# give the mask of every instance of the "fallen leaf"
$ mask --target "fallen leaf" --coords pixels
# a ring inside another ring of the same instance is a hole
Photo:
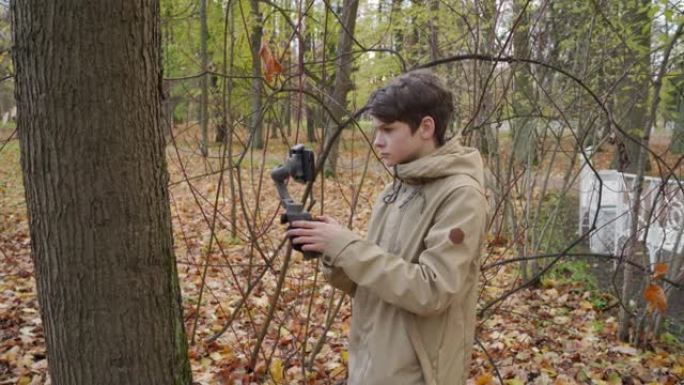
[[[524,382],[521,380],[517,378],[513,378],[515,379],[509,379],[504,381],[505,385],[524,385]]]
[[[279,384],[283,382],[283,368],[282,361],[275,357],[271,363],[269,371],[271,376],[271,377],[276,384]]]
[[[200,365],[204,368],[208,368],[212,365],[212,361],[210,358],[206,357],[205,357],[200,360]]]
[[[636,356],[638,353],[637,349],[631,346],[627,345],[621,345],[610,348],[610,352],[615,352],[627,355]]]
[[[477,385],[487,385],[491,383],[493,378],[492,374],[487,372],[477,377],[476,376],[475,383]]]
[[[607,381],[609,385],[622,385],[622,380],[620,376],[617,372],[613,371],[609,371],[611,372],[607,375]]]

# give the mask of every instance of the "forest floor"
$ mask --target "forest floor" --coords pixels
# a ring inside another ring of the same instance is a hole
[[[350,301],[324,283],[315,262],[305,261],[296,253],[284,271],[284,284],[270,325],[267,313],[276,292],[278,278],[284,267],[283,227],[277,221],[279,202],[267,171],[282,161],[287,148],[279,139],[271,140],[268,153],[255,152],[243,157],[239,179],[242,193],[237,195],[237,234],[231,234],[231,191],[225,176],[219,189],[220,167],[219,146],[211,146],[209,159],[199,157],[193,131],[180,129],[167,151],[171,179],[170,186],[176,254],[182,291],[186,330],[191,344],[189,353],[195,382],[202,384],[336,384],[345,379],[347,358],[346,347],[351,310]],[[668,332],[642,349],[620,342],[616,337],[617,319],[613,296],[600,290],[585,261],[576,260],[564,262],[543,278],[538,288],[516,292],[479,318],[469,384],[496,384],[500,375],[505,384],[684,384],[684,344]],[[12,132],[0,130],[0,384],[49,384],[44,339],[36,294],[17,140],[5,141]],[[316,202],[311,212],[325,212],[364,235],[374,197],[391,178],[371,155],[367,176],[363,171],[368,149],[361,137],[346,135],[338,175],[314,186]],[[501,268],[488,270],[482,275],[480,307],[520,283],[516,264],[505,264]],[[482,259],[483,265],[511,258],[514,253],[493,236]],[[268,326],[253,370],[247,369],[261,330]],[[300,198],[303,187],[291,185],[292,195]],[[216,216],[214,241],[209,242],[210,226]],[[569,164],[554,163],[558,176]],[[321,346],[313,362],[308,359],[317,346]],[[226,329],[214,342],[206,340]],[[240,293],[251,287],[251,292],[243,297]],[[257,248],[249,239],[258,238]],[[570,207],[570,216],[578,212]],[[570,235],[575,230],[567,224]]]

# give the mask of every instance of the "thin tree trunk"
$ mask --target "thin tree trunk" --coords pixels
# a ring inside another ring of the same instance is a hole
[[[399,53],[403,53],[402,50],[404,45],[403,42],[403,32],[401,20],[402,12],[401,13],[402,3],[403,0],[391,0],[392,25],[393,35],[392,33],[393,43],[392,48]]]
[[[307,135],[307,141],[312,143],[315,142],[315,112],[313,108],[305,102],[306,125]]]
[[[625,49],[624,56],[625,63],[624,67],[629,73],[618,92],[618,108],[622,111],[621,128],[630,136],[636,139],[642,136],[648,120],[648,104],[650,85],[650,75],[651,71],[650,56],[651,22],[648,12],[650,0],[626,1],[623,23],[627,28],[635,45],[630,49]],[[637,141],[630,140],[623,134],[618,132],[618,150],[613,161],[612,167],[620,171],[635,174],[639,172],[637,163],[640,147]],[[646,170],[650,170],[650,163],[646,161]]]
[[[311,98],[303,95],[299,95],[300,105],[299,107],[304,110],[306,121],[306,134],[308,142],[313,143],[316,141],[315,129],[316,123],[315,110],[311,103],[307,101]],[[311,51],[313,29],[305,21],[304,26],[303,48],[298,50],[298,56],[297,60],[300,71],[303,66],[305,52]],[[306,88],[313,93],[317,91],[308,85],[305,79],[302,86]],[[298,116],[301,116],[301,110],[299,114]],[[327,24],[323,27],[327,28]]]
[[[232,78],[224,78],[223,97],[224,104],[223,123],[224,133],[228,136],[221,141],[227,145],[227,159],[229,166],[230,203],[231,236],[234,240],[237,236],[237,210],[236,203],[237,195],[235,189],[235,174],[233,158],[233,142],[234,122],[232,108],[232,99],[233,83]],[[234,2],[230,0],[226,8],[224,18],[224,56],[223,60],[224,64],[224,72],[232,76],[234,67],[234,50],[235,46],[233,6]],[[228,39],[230,39],[228,57],[226,57],[226,47],[228,44]]]
[[[479,148],[483,155],[489,155],[490,150],[488,145],[494,140],[494,134],[491,125],[486,123],[494,108],[494,97],[493,88],[494,82],[490,75],[494,66],[485,62],[475,61],[473,63],[474,76],[476,80],[474,88],[473,99],[473,103],[475,103],[475,117],[473,122],[475,139],[473,143],[475,147]],[[483,0],[481,1],[476,1],[476,7],[482,8],[477,11],[482,15],[478,19],[479,27],[478,25],[477,41],[475,45],[480,53],[485,54],[495,54],[494,46],[495,40],[495,21],[496,3],[492,0]]]
[[[512,122],[512,134],[514,145],[515,158],[522,161],[527,159],[528,153],[532,153],[533,164],[536,163],[536,131],[533,123],[529,117],[531,111],[531,107],[534,99],[534,95],[530,73],[530,65],[526,63],[518,63],[514,65],[514,89],[513,106],[514,114],[518,116]],[[530,32],[529,3],[523,0],[517,0],[514,4],[514,13],[520,16],[520,20],[513,37],[513,43],[516,57],[525,58],[531,58],[530,45]]]
[[[514,64],[514,89],[513,106],[514,114],[518,116],[512,120],[513,156],[519,163],[515,163],[525,167],[525,175],[524,184],[528,193],[527,202],[525,210],[525,224],[522,236],[523,241],[519,248],[525,256],[528,249],[529,228],[529,208],[533,183],[532,168],[536,161],[536,130],[533,122],[529,117],[533,100],[533,90],[529,64],[523,63]],[[514,32],[513,43],[516,56],[522,58],[531,58],[530,43],[530,32],[529,3],[519,0],[514,3],[514,14],[519,15],[519,22]],[[521,273],[524,281],[528,281],[530,277],[527,261],[520,261],[520,267]],[[531,261],[536,269],[537,269],[536,261]]]
[[[171,90],[172,86],[171,82],[164,81],[162,87],[162,114],[163,118],[162,122],[164,129],[165,135],[172,135],[173,133],[174,120],[173,116],[174,108],[174,102],[171,96]]]
[[[45,334],[51,384],[179,384],[188,385],[192,382],[182,317],[181,299],[173,246],[161,104],[162,89],[159,2],[62,0],[56,7],[37,0],[13,0],[12,7],[16,93],[21,157],[38,297]],[[108,41],[107,49],[101,49],[101,41]]]
[[[283,102],[283,109],[282,126],[284,126],[284,129],[282,133],[284,135],[288,138],[291,136],[292,116],[292,94],[287,93]],[[291,56],[288,48],[286,44],[283,45],[284,60],[283,67],[288,73],[284,74],[285,79],[290,79],[291,75],[290,73],[291,65]]]
[[[430,34],[429,40],[430,50],[430,60],[434,61],[441,57],[441,54],[439,48],[439,27],[438,23],[439,19],[439,0],[430,0],[428,26]]]
[[[263,33],[263,16],[259,11],[259,4],[258,0],[250,0],[251,12],[253,19],[254,17],[251,35],[252,65],[252,74],[254,78],[252,81],[252,96],[251,121],[250,125],[251,133],[253,137],[251,142],[252,148],[261,149],[264,145],[262,110],[262,100],[261,96],[264,86],[261,77],[261,60],[259,54]]]
[[[670,55],[675,44],[684,31],[684,22],[678,28],[664,53],[654,84],[654,92],[650,109],[647,113],[643,130],[643,137],[638,138],[639,145],[636,162],[637,176],[635,180],[635,191],[632,211],[630,231],[626,257],[628,261],[640,263],[644,266],[648,264],[647,251],[643,251],[645,246],[639,248],[641,253],[636,252],[641,243],[641,230],[639,226],[639,216],[642,206],[642,197],[646,164],[649,155],[647,150],[652,129],[655,124],[656,114],[660,100],[660,91],[667,68]],[[637,288],[639,292],[645,285],[643,278],[641,280],[635,279],[636,283],[632,283],[633,271],[633,266],[626,263],[624,274],[622,297],[623,303],[629,303]],[[620,311],[619,334],[620,339],[624,341],[628,340],[630,323],[633,314],[623,306]],[[644,342],[642,333],[643,329],[641,323],[634,329],[632,341],[640,345]],[[643,256],[641,261],[636,257],[640,254]],[[639,299],[640,306],[643,306],[643,300]],[[647,222],[651,219],[647,218]]]
[[[333,94],[333,99],[330,108],[336,119],[339,121],[347,111],[347,105],[346,101],[348,92],[352,89],[351,72],[352,54],[351,56],[352,36],[355,30],[356,19],[359,2],[358,0],[344,0],[342,19],[344,26],[340,28],[337,52],[339,56],[335,63],[337,69]],[[329,174],[335,174],[337,166],[337,162],[339,154],[339,137],[333,143],[328,159],[325,165],[325,171]],[[328,119],[328,123],[326,126],[326,141],[330,141],[337,127],[333,119]]]
[[[200,148],[202,156],[206,157],[208,154],[208,73],[207,75],[208,67],[207,40],[208,40],[207,13],[207,7],[206,0],[200,0],[200,22],[201,26],[200,49],[201,65],[202,75],[200,79],[201,85],[200,116],[201,137]]]
[[[675,123],[672,135],[672,144],[671,149],[673,153],[678,154],[684,154],[684,96],[680,95],[678,96],[677,111],[676,116]]]
[[[650,67],[650,55],[648,50],[642,53],[641,57],[636,57],[630,72],[634,71],[632,75],[628,76],[622,89],[619,98],[622,108],[630,108],[624,116],[622,128],[629,135],[640,140],[636,143],[619,134],[619,144],[614,161],[614,167],[623,172],[636,173],[637,177],[633,186],[628,186],[636,189],[631,212],[630,237],[626,246],[624,258],[628,261],[624,265],[621,299],[622,303],[619,314],[618,337],[623,341],[629,341],[631,324],[633,319],[633,313],[636,309],[628,308],[639,284],[638,280],[634,273],[634,267],[628,262],[637,262],[638,255],[643,252],[641,243],[637,238],[639,233],[638,219],[641,208],[642,181],[645,169],[639,165],[640,151],[639,143],[644,129],[647,125],[646,107],[650,79],[647,71]],[[628,2],[625,13],[624,18],[630,30],[635,33],[635,39],[639,47],[648,49],[650,45],[650,21],[646,10],[641,9],[650,2],[642,1],[633,3]],[[648,31],[643,31],[644,23],[649,23]]]

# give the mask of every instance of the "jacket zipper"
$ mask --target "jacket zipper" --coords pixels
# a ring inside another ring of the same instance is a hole
[[[407,202],[403,202],[398,206],[394,206],[393,209],[395,209],[399,217],[397,226],[396,227],[394,232],[393,232],[391,240],[389,245],[390,247],[390,252],[395,253],[393,252],[398,252],[397,248],[395,244],[402,225],[403,221],[405,215],[401,215],[401,208],[400,206]],[[400,201],[401,193],[400,196],[396,198],[399,202]]]

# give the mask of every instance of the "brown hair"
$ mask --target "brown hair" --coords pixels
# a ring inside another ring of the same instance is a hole
[[[438,146],[444,145],[445,139],[445,131],[451,121],[454,109],[452,93],[445,86],[439,77],[427,70],[416,70],[401,75],[395,78],[387,85],[373,92],[367,104],[369,114],[383,122],[388,123],[400,121],[409,125],[413,135],[424,117],[431,116],[435,123],[435,130],[434,137]]]

